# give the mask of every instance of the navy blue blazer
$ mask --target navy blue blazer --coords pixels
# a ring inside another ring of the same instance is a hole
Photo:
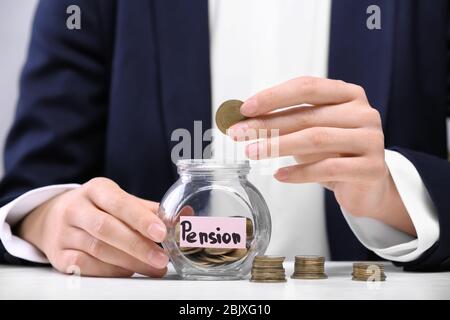
[[[37,9],[28,56],[20,82],[20,97],[14,122],[8,137],[5,150],[5,175],[0,184],[0,206],[29,190],[46,185],[73,182],[82,183],[95,176],[106,176],[116,181],[127,191],[141,197],[158,201],[177,176],[169,155],[172,145],[170,134],[175,128],[186,128],[192,131],[194,120],[202,120],[204,129],[210,127],[211,112],[208,18],[207,0],[143,0],[139,1],[103,0],[42,0]],[[450,270],[450,165],[447,161],[445,122],[449,90],[448,85],[449,33],[447,0],[405,0],[340,0],[334,2],[332,9],[329,76],[362,85],[366,90],[370,102],[382,115],[387,147],[397,149],[416,166],[429,192],[439,214],[440,240],[418,259],[404,265],[408,270]],[[327,227],[333,260],[357,260],[375,258],[356,239],[344,220],[331,193],[327,197]],[[82,30],[67,30],[66,25],[66,7],[71,4],[78,4],[82,12]],[[382,15],[382,30],[367,30],[366,25],[366,7],[371,4],[379,4]],[[8,254],[2,246],[1,263],[25,263]]]

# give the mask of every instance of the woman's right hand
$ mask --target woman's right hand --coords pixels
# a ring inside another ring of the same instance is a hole
[[[158,203],[141,199],[125,192],[114,182],[105,178],[95,178],[80,187],[54,197],[35,209],[22,220],[17,229],[17,236],[33,244],[45,254],[54,268],[65,273],[71,273],[77,270],[81,275],[107,277],[128,277],[136,273],[147,275],[153,277],[162,277],[167,271],[168,257],[164,251],[156,242],[161,242],[166,236],[166,228],[163,222],[157,217]]]

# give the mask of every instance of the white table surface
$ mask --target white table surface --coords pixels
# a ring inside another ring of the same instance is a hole
[[[79,277],[72,275],[64,275],[45,267],[32,267],[0,266],[0,299],[222,299],[226,300],[235,299],[450,299],[450,272],[440,273],[413,273],[407,272],[386,263],[385,271],[387,278],[386,282],[371,283],[352,281],[351,276],[352,262],[327,262],[326,267],[328,279],[320,280],[295,280],[288,278],[288,282],[271,284],[261,283],[254,283],[247,280],[233,281],[180,281],[172,270],[164,279],[152,279],[139,276],[125,279]],[[293,262],[285,262],[286,273],[289,277],[293,270]]]

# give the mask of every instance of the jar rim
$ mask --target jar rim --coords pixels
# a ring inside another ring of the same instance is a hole
[[[229,160],[205,159],[181,159],[176,162],[177,167],[179,171],[198,171],[205,172],[218,170],[243,171],[249,172],[250,168],[250,161],[246,160],[233,161]]]

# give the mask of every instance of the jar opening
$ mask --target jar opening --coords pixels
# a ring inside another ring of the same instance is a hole
[[[177,161],[178,174],[186,173],[191,174],[195,174],[222,173],[247,174],[250,170],[250,165],[248,160],[237,161],[233,161],[209,159],[185,159]]]

